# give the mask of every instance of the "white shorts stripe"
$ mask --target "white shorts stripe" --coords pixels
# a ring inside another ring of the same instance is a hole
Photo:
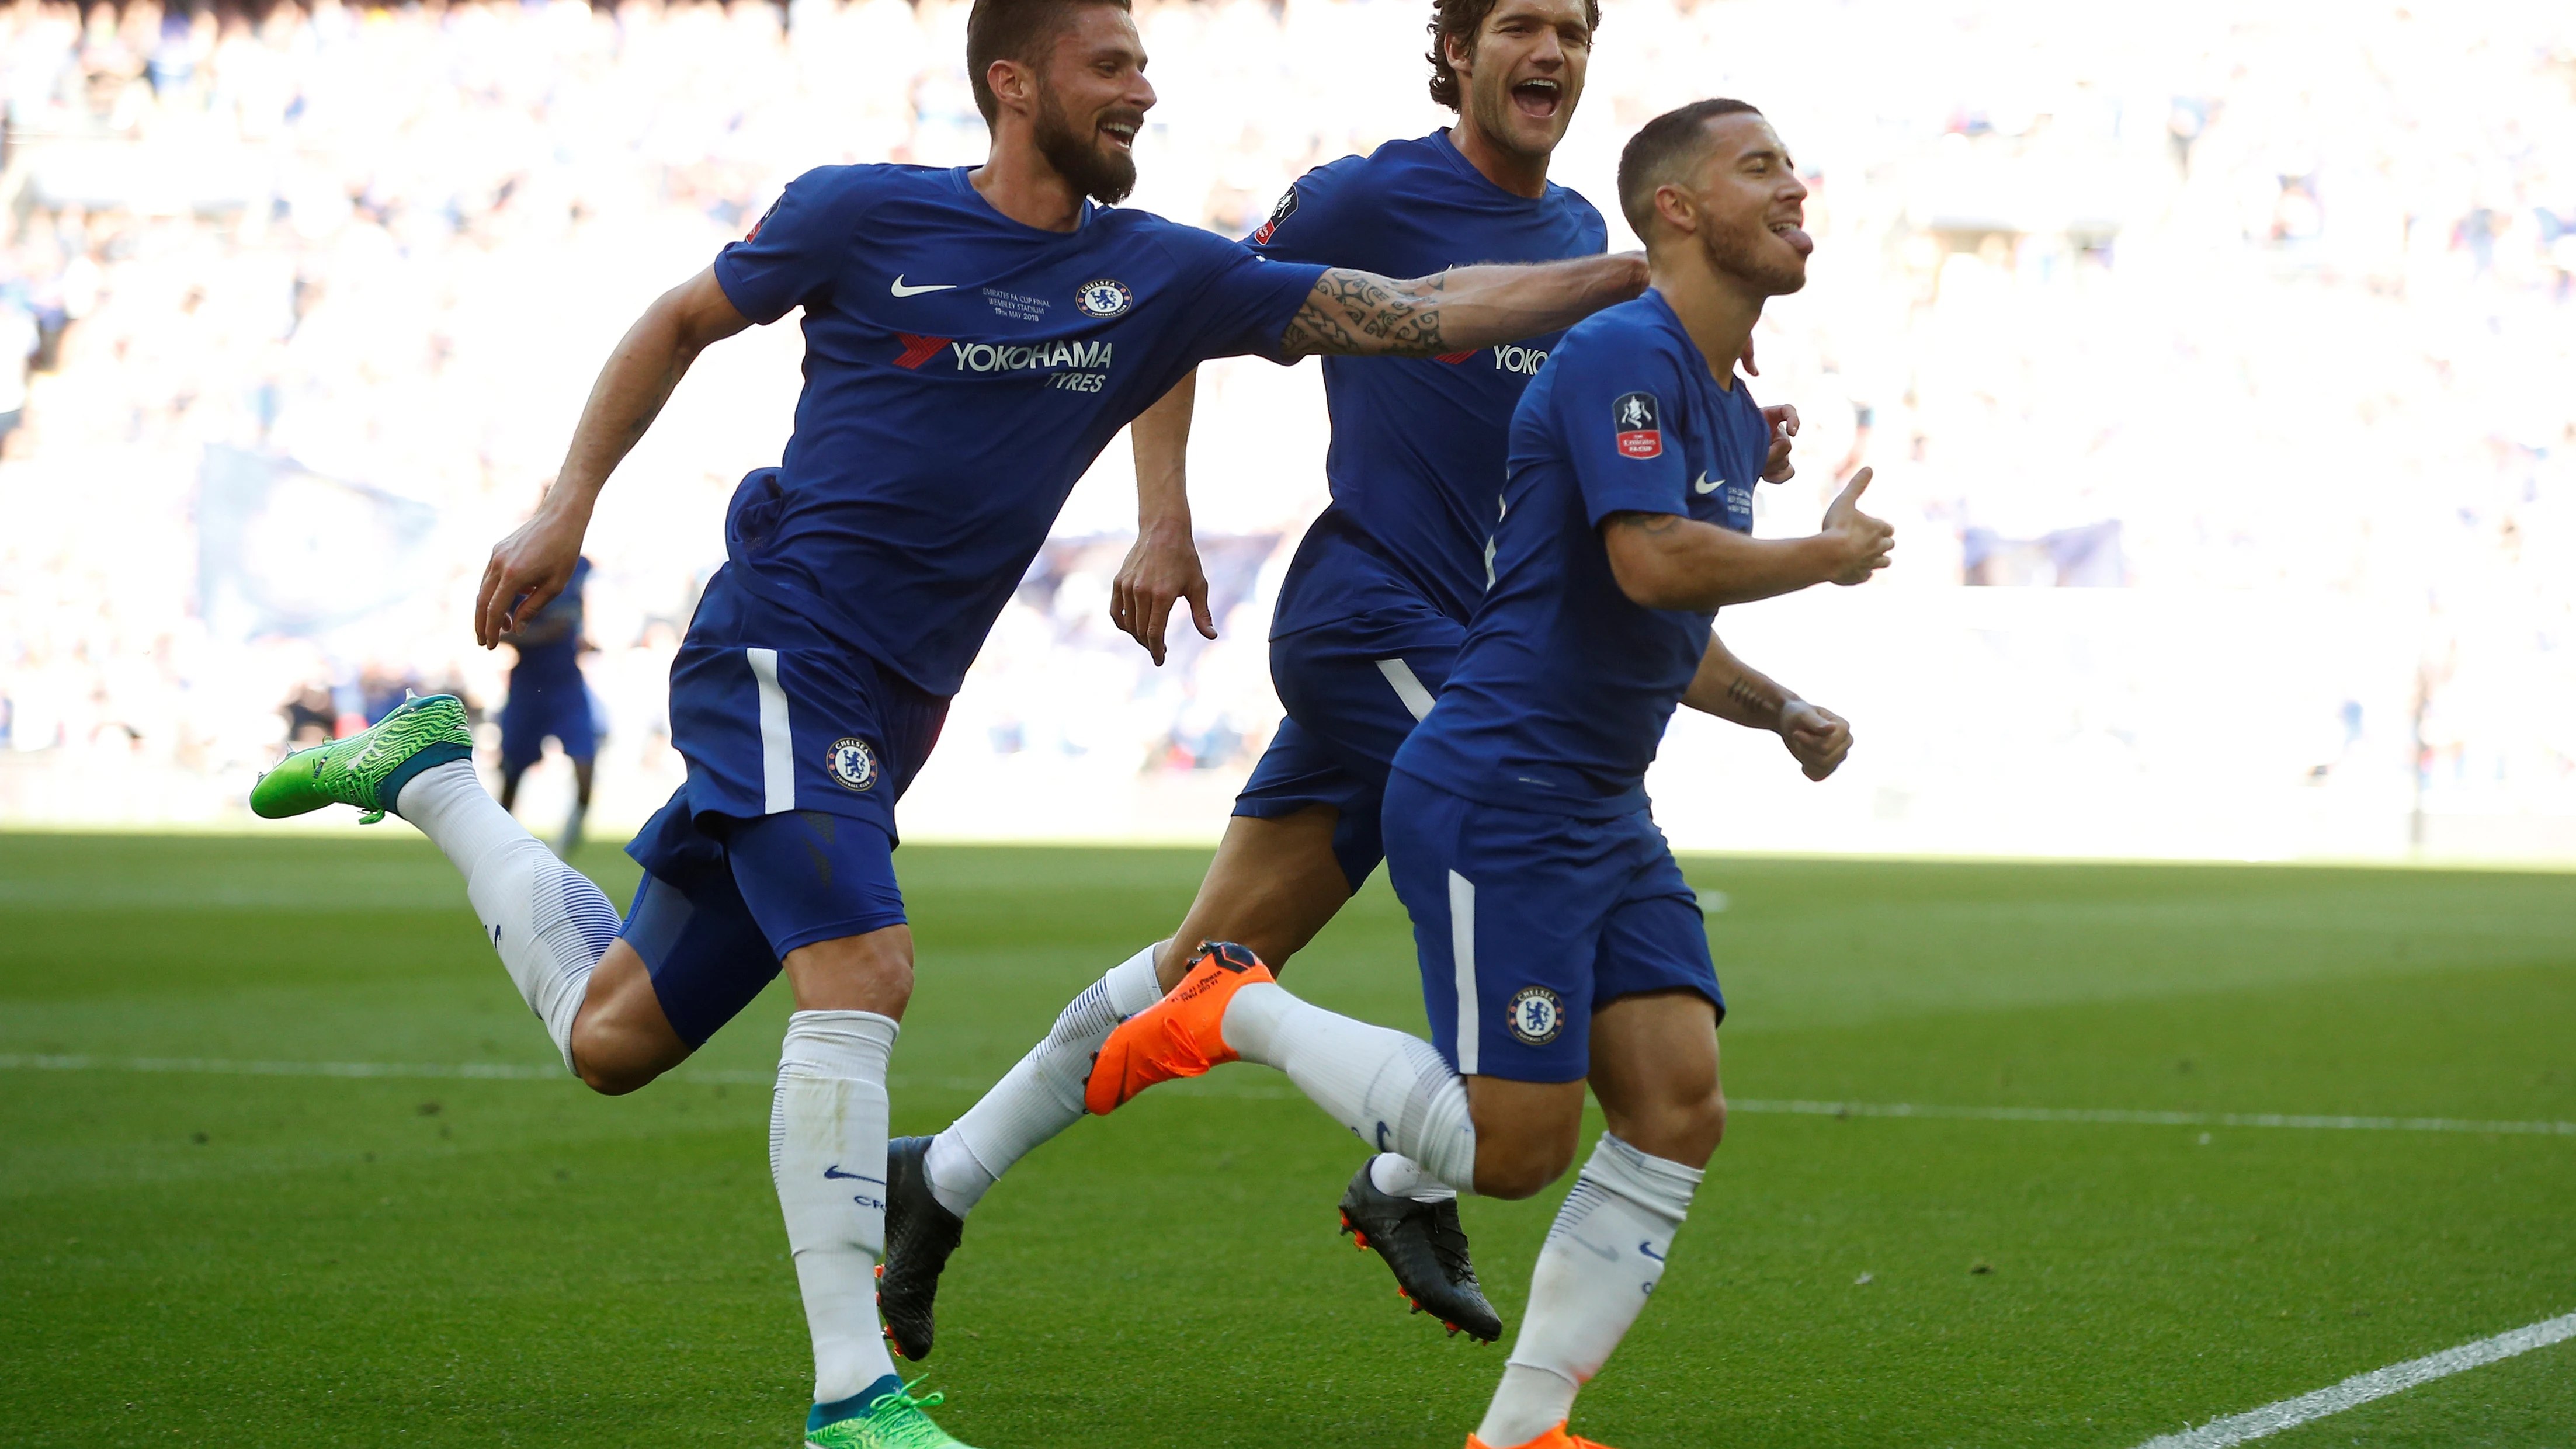
[[[1453,870],[1447,876],[1456,991],[1458,995],[1456,1045],[1458,1069],[1462,1075],[1476,1075],[1479,1069],[1479,1004],[1476,981],[1474,912],[1475,888],[1471,882]]]
[[[1377,665],[1403,704],[1417,721],[1425,718],[1433,707],[1434,698],[1402,658],[1378,659]]]
[[[793,811],[796,807],[793,758],[794,750],[787,699],[777,677],[777,650],[747,647],[744,652],[758,686],[758,712],[763,754],[764,810],[771,814]]]

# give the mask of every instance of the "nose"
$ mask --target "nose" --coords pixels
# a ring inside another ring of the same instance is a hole
[[[1133,82],[1127,100],[1140,111],[1147,111],[1157,104],[1158,96],[1151,83],[1141,70],[1134,73]]]
[[[1561,38],[1553,28],[1542,31],[1530,54],[1530,59],[1544,69],[1554,69],[1563,66],[1565,54]]]
[[[1787,178],[1782,194],[1784,198],[1792,201],[1801,202],[1810,194],[1802,179],[1793,171],[1786,173]]]

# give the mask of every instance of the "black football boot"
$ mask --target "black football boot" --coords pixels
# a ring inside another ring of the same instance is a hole
[[[1504,1328],[1498,1314],[1482,1293],[1454,1199],[1425,1203],[1384,1193],[1374,1186],[1368,1163],[1363,1163],[1340,1202],[1342,1232],[1354,1236],[1358,1248],[1376,1251],[1394,1273],[1401,1293],[1417,1312],[1429,1312],[1453,1334],[1463,1332],[1482,1344],[1496,1341]]]
[[[917,1362],[929,1357],[934,1340],[934,1303],[941,1273],[962,1239],[963,1220],[947,1210],[933,1194],[926,1168],[926,1155],[933,1138],[924,1136],[893,1138],[887,1149],[886,1259],[878,1271],[878,1305],[892,1350],[905,1359]]]

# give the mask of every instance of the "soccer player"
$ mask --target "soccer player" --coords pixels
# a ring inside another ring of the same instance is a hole
[[[576,798],[556,850],[567,859],[579,844],[595,778],[596,731],[589,691],[577,659],[584,648],[583,592],[593,565],[586,557],[577,559],[564,589],[507,637],[516,655],[500,717],[502,774],[501,809],[512,811],[524,773],[540,759],[544,742],[552,737],[573,763],[576,774]]]
[[[573,1072],[602,1093],[632,1092],[684,1059],[784,968],[795,998],[774,1099],[770,1156],[817,1359],[809,1444],[934,1449],[952,1443],[893,1372],[873,1305],[873,1270],[883,1242],[888,1060],[914,978],[910,935],[893,868],[894,802],[926,759],[952,694],[1079,475],[1116,431],[1206,358],[1235,354],[1445,354],[1555,330],[1643,288],[1642,261],[1605,257],[1533,267],[1471,267],[1413,281],[1263,258],[1212,234],[1113,206],[1134,184],[1131,142],[1155,96],[1125,0],[978,0],[967,21],[967,67],[994,138],[982,167],[837,166],[801,176],[746,238],[650,307],[609,358],[538,515],[496,547],[480,588],[478,635],[493,645],[564,588],[600,489],[704,347],[802,308],[806,381],[782,465],[747,476],[727,515],[728,563],[709,584],[673,668],[671,719],[689,779],[629,848],[646,873],[627,919],[502,812],[472,776],[460,704],[445,695],[411,702],[362,736],[287,759],[254,789],[253,808],[274,817],[342,803],[411,820],[457,864],[487,936]]]
[[[1088,1108],[1105,1113],[1151,1083],[1239,1058],[1278,1068],[1345,1126],[1405,1153],[1449,1187],[1514,1199],[1534,1194],[1572,1162],[1588,1080],[1609,1122],[1539,1254],[1526,1321],[1471,1449],[1569,1449],[1566,1421],[1578,1388],[1600,1369],[1651,1293],[1724,1125],[1715,1029],[1724,1009],[1700,911],[1650,814],[1642,779],[1676,703],[1779,733],[1809,778],[1829,776],[1850,749],[1848,725],[1738,661],[1711,632],[1716,609],[1828,582],[1857,585],[1886,563],[1893,531],[1857,510],[1866,470],[1832,503],[1816,536],[1751,539],[1751,485],[1765,467],[1766,424],[1731,367],[1767,299],[1802,287],[1810,241],[1801,228],[1805,191],[1770,124],[1744,102],[1712,99],[1657,117],[1626,146],[1618,175],[1623,210],[1648,245],[1654,290],[1570,330],[1517,408],[1487,590],[1436,704],[1395,755],[1382,817],[1391,879],[1413,920],[1433,1043],[1322,1011],[1286,994],[1252,952],[1227,943],[1205,948],[1170,995],[1109,1034],[1086,1088]]]
[[[1002,1172],[1082,1116],[1082,1081],[1104,1036],[1179,980],[1197,942],[1213,938],[1246,944],[1275,970],[1326,925],[1380,861],[1379,808],[1390,759],[1439,691],[1487,576],[1485,552],[1512,411],[1558,338],[1553,332],[1430,358],[1328,358],[1322,366],[1334,437],[1326,466],[1333,502],[1307,532],[1282,585],[1271,632],[1271,669],[1287,717],[1244,790],[1194,903],[1170,939],[1139,951],[1078,995],[1042,1041],[966,1114],[935,1138],[898,1138],[890,1153],[888,1256],[879,1301],[899,1352],[918,1361],[933,1347],[936,1285],[971,1210]],[[1315,168],[1285,192],[1250,244],[1265,256],[1412,276],[1479,261],[1536,261],[1601,253],[1607,228],[1588,200],[1546,179],[1551,157],[1580,101],[1599,10],[1594,0],[1440,0],[1432,24],[1431,97],[1459,113],[1455,126]],[[1485,1341],[1503,1328],[1476,1281],[1452,1191],[1399,1154],[1382,1153],[1352,1178],[1341,1205],[1345,1228],[1379,1252],[1416,1308]],[[1187,381],[1136,423],[1140,542],[1121,576],[1112,616],[1161,660],[1165,617],[1176,594],[1188,596],[1211,638],[1183,479],[1192,385]],[[1775,471],[1787,477],[1785,434]]]

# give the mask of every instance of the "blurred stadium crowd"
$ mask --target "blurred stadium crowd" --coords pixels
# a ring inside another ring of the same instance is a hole
[[[1805,527],[1839,480],[1867,461],[1903,546],[1869,608],[1896,617],[1936,590],[2013,590],[1970,629],[2044,707],[2010,728],[2126,775],[2190,777],[2218,750],[2258,751],[2257,777],[2300,789],[2347,778],[2440,808],[2576,811],[2576,10],[2473,0],[2432,11],[2379,6],[1607,0],[1587,96],[1555,174],[1603,205],[1624,136],[1672,103],[1721,92],[1763,105],[1799,154],[1820,249],[1807,294],[1776,305],[1759,338],[1762,397],[1801,405],[1800,480],[1764,494],[1767,532]],[[19,4],[0,13],[6,144],[0,191],[0,818],[220,821],[293,730],[343,730],[418,687],[498,701],[509,656],[473,650],[467,612],[485,552],[542,491],[601,357],[646,299],[699,267],[801,169],[838,160],[978,161],[959,0],[406,6],[402,8]],[[955,708],[924,809],[1040,790],[1087,802],[1169,773],[1232,778],[1276,722],[1260,642],[1277,573],[1324,494],[1316,370],[1236,361],[1209,370],[1192,460],[1224,636],[1157,671],[1106,626],[1104,598],[1133,517],[1123,448],[1087,478]],[[1238,234],[1308,165],[1442,123],[1422,89],[1423,0],[1136,0],[1158,90],[1133,204]],[[797,337],[781,326],[707,357],[611,489],[591,541],[590,676],[606,717],[598,820],[640,817],[679,777],[661,716],[662,676],[699,584],[721,557],[720,508],[741,472],[777,457],[794,401]],[[2147,634],[2172,598],[2220,598],[2204,671],[2185,650],[2017,649],[2013,630],[2058,628],[2067,587],[2125,589]],[[2209,686],[2270,662],[2295,682],[2262,732]],[[1923,701],[1912,769],[1941,769],[1943,729],[1978,734],[1974,706]],[[2210,726],[2178,745],[2137,721],[2188,703]],[[1921,784],[1887,777],[1867,819],[1900,817]],[[2369,637],[2320,649],[2314,621]]]

